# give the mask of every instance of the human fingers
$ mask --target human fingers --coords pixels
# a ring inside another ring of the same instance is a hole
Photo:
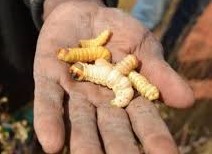
[[[34,109],[34,127],[39,140],[45,152],[50,153],[55,153],[61,150],[63,146],[64,142],[64,134],[63,111],[63,105],[62,107],[64,90],[57,84],[50,79],[46,78],[48,77],[36,76],[35,78],[35,88]]]
[[[70,98],[69,109],[70,118],[71,124],[71,136],[70,145],[71,153],[74,154],[103,154],[103,153],[99,139],[98,134],[96,118],[96,108],[90,103],[87,100],[83,99],[76,99]]]
[[[176,146],[174,141],[167,127],[161,118],[157,110],[152,103],[140,97],[136,98],[136,100],[135,98],[127,108],[127,112],[128,112],[133,129],[135,133],[143,145],[145,152],[151,154],[177,154],[179,153]]]
[[[133,135],[132,129],[127,115],[125,110],[124,109],[116,108],[102,107],[98,107],[100,108],[97,108],[98,121],[98,125],[102,139],[103,139],[105,150],[107,154],[115,154],[120,153],[125,154],[138,154],[139,152],[138,146],[135,139]]]

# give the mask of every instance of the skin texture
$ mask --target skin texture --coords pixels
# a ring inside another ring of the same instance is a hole
[[[38,40],[34,66],[35,94],[34,107],[34,126],[39,140],[44,150],[48,153],[57,153],[62,149],[66,138],[70,145],[70,150],[72,154],[100,154],[104,153],[113,154],[121,153],[132,154],[139,154],[137,141],[134,136],[133,131],[143,145],[146,153],[155,154],[178,154],[176,146],[165,124],[152,103],[141,97],[135,98],[126,109],[116,108],[107,106],[109,101],[114,98],[113,92],[108,89],[92,83],[78,82],[71,79],[68,71],[69,65],[61,61],[57,60],[57,49],[64,47],[77,47],[79,40],[92,38],[96,36],[104,30],[110,28],[114,34],[106,46],[112,53],[112,62],[118,62],[128,54],[134,54],[142,64],[139,69],[152,83],[158,87],[161,93],[161,98],[167,105],[179,108],[191,106],[193,102],[193,93],[189,87],[170,67],[163,59],[161,46],[148,30],[143,27],[139,22],[127,15],[116,9],[106,8],[95,3],[83,1],[75,1],[73,2],[66,2],[58,6],[49,14],[44,23]],[[69,120],[64,122],[64,119]]]

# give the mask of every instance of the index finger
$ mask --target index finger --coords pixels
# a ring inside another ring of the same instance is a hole
[[[161,93],[161,96],[166,104],[173,107],[180,108],[184,108],[193,105],[194,101],[194,98],[193,93],[191,89],[185,81],[175,72],[163,58],[161,45],[159,43],[150,32],[147,32],[142,40],[140,47],[135,53],[138,58],[142,63],[142,67],[141,68],[140,73],[147,77],[147,79],[157,87]]]

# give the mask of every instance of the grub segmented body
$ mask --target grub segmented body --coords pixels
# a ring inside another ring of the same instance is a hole
[[[118,71],[107,65],[105,66],[101,65],[98,66],[89,64],[81,63],[77,63],[71,66],[70,70],[70,74],[71,72],[72,76],[75,76],[74,79],[78,78],[81,80],[89,81],[91,82],[105,86],[106,86],[114,91],[115,95],[115,99],[113,99],[110,104],[118,107],[124,107],[128,105],[132,98],[134,94],[134,92],[131,83],[128,78]],[[77,66],[77,70],[76,68]]]
[[[104,31],[100,34],[96,38],[87,40],[82,40],[80,41],[80,45],[82,48],[93,47],[98,46],[102,46],[106,44],[111,34],[111,31],[110,30],[106,30]]]
[[[116,69],[122,73],[122,74],[127,75],[133,86],[141,95],[151,101],[159,98],[159,93],[158,89],[149,82],[145,77],[138,73],[134,71],[133,70],[138,66],[138,62],[136,57],[133,55],[128,55],[121,61],[117,63],[114,67]]]
[[[128,55],[122,60],[115,65],[114,68],[121,72],[123,75],[127,75],[138,66],[138,62],[136,56],[135,56],[131,54],[129,55]]]
[[[108,49],[104,48],[105,47],[97,46],[99,47],[82,48],[70,48],[66,49],[64,48],[59,50],[58,55],[58,59],[59,59],[66,62],[70,63],[83,62],[90,62],[94,61],[99,58],[102,58],[108,60],[109,62],[111,58],[111,54]]]
[[[145,77],[138,73],[134,71],[131,71],[128,76],[128,77],[132,84],[135,89],[139,92],[140,92],[141,95],[151,101],[154,100],[158,99],[159,97],[159,90],[148,81]]]

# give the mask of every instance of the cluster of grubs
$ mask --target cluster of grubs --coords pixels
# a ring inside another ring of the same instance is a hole
[[[135,71],[138,66],[138,61],[135,55],[130,54],[123,59],[119,62],[115,64],[110,63],[112,55],[108,49],[104,47],[111,35],[111,30],[105,30],[98,36],[94,39],[86,40],[80,40],[80,48],[65,48],[59,49],[58,55],[58,59],[69,63],[74,64],[70,67],[69,71],[73,79],[79,81],[87,81],[105,86],[113,90],[115,94],[115,98],[111,101],[111,105],[119,107],[126,107],[134,96],[134,92],[133,87],[144,97],[151,101],[159,98],[159,92],[157,88],[151,84],[149,82],[145,77]],[[93,64],[88,64],[92,62],[96,62]]]

